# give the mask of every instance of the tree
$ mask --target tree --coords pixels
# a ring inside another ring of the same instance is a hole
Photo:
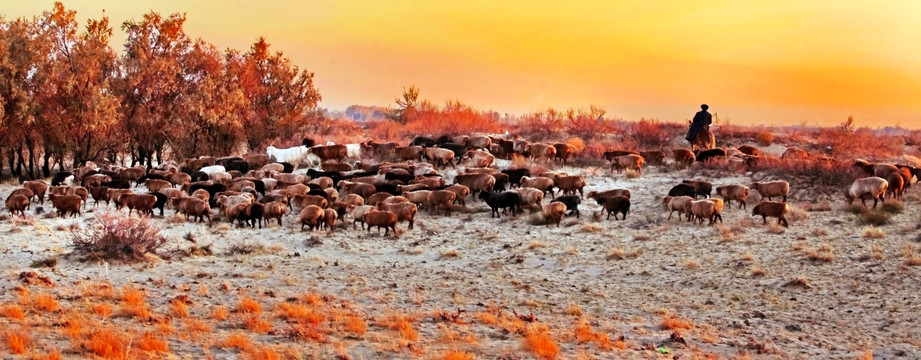
[[[418,115],[419,105],[419,88],[412,84],[407,90],[405,87],[401,98],[396,98],[395,100],[397,107],[388,111],[387,118],[404,125],[413,120]]]

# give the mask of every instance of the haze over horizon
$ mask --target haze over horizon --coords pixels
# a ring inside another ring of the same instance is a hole
[[[921,11],[921,1],[784,1],[757,3],[732,1],[651,1],[615,3],[584,1],[561,4],[554,2],[449,2],[277,1],[257,2],[206,0],[190,2],[169,0],[147,3],[83,0],[64,2],[65,7],[76,10],[81,20],[108,15],[115,32],[112,47],[120,51],[125,34],[119,29],[123,20],[138,19],[151,10],[164,14],[187,13],[186,33],[224,48],[247,49],[260,35],[300,67],[316,73],[315,83],[323,97],[320,107],[340,110],[354,104],[390,106],[404,88],[414,84],[421,89],[421,97],[439,104],[454,98],[480,109],[519,114],[547,109],[586,108],[591,104],[606,108],[609,116],[633,121],[643,117],[678,122],[691,117],[701,103],[709,103],[712,111],[736,124],[796,125],[836,125],[853,114],[858,126],[897,126],[921,129],[921,24],[912,17]],[[6,18],[37,16],[52,8],[53,1],[2,1]]]

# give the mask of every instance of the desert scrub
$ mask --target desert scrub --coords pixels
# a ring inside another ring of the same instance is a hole
[[[160,229],[143,218],[122,217],[116,214],[104,213],[96,217],[96,225],[89,231],[72,230],[72,246],[75,251],[90,258],[134,262],[145,260],[148,254],[157,255],[157,250],[165,244],[167,239],[160,234]]]

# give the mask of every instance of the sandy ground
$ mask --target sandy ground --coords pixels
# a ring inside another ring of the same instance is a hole
[[[476,212],[444,216],[421,212],[412,231],[402,223],[397,237],[359,230],[299,231],[295,211],[288,215],[283,226],[271,225],[261,231],[234,227],[224,222],[209,227],[177,219],[169,208],[165,218],[152,218],[169,240],[167,250],[189,249],[194,244],[183,238],[190,233],[199,246],[211,244],[214,255],[180,256],[137,264],[107,264],[70,255],[70,229],[90,229],[97,214],[115,209],[101,206],[76,219],[58,219],[27,212],[32,221],[0,221],[1,306],[22,305],[28,315],[23,319],[0,317],[3,329],[27,329],[32,340],[25,354],[44,354],[57,348],[66,358],[86,358],[92,331],[68,338],[60,321],[79,312],[89,328],[112,325],[135,338],[147,332],[168,341],[169,352],[181,358],[259,356],[251,350],[260,346],[288,355],[299,354],[305,358],[437,358],[455,350],[484,358],[537,358],[532,334],[544,334],[559,347],[559,358],[630,358],[681,357],[858,358],[872,353],[876,358],[921,358],[919,267],[907,265],[908,254],[920,254],[917,188],[908,191],[904,211],[893,216],[893,224],[879,227],[883,234],[871,239],[839,197],[806,203],[796,197],[790,200],[798,209],[789,229],[767,226],[749,214],[759,195],[750,197],[747,210],[725,208],[723,225],[706,226],[668,218],[660,203],[669,188],[688,176],[686,171],[653,167],[637,179],[610,173],[605,169],[565,167],[561,170],[588,175],[587,191],[624,188],[633,191],[632,211],[625,221],[599,218],[600,207],[589,200],[583,202],[581,219],[565,218],[561,227],[531,226],[528,214],[491,219],[482,201],[467,202]],[[291,319],[280,315],[279,304],[308,299],[312,293],[322,300],[305,302],[328,315],[318,327],[324,335],[320,340],[291,336]],[[153,315],[148,318],[129,315],[119,296],[126,289],[142,289]],[[262,305],[261,316],[271,328],[257,331],[246,325],[241,299],[252,299]],[[341,316],[358,316],[367,326],[366,332],[348,332],[336,324]],[[26,285],[18,278],[25,270],[48,276],[55,286]],[[60,308],[45,312],[32,305],[40,294],[52,294]],[[749,174],[707,179],[716,185],[752,182]],[[183,294],[189,299],[188,315],[178,314],[171,302]],[[59,261],[54,268],[29,268],[32,262],[58,255]],[[688,321],[689,328],[672,330],[662,322],[667,317]],[[256,345],[233,347],[227,340],[234,335],[242,335]],[[395,319],[406,319],[418,337],[399,330]],[[93,305],[112,304],[112,315],[98,316]],[[209,325],[193,336],[193,318]],[[226,320],[212,314],[221,306],[231,311]],[[243,246],[258,249],[249,255],[231,253]],[[14,186],[0,187],[4,200]],[[1,341],[0,351],[9,353],[12,347]],[[144,354],[135,345],[130,354]]]

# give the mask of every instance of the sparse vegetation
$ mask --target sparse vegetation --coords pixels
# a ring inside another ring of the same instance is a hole
[[[115,260],[131,262],[144,261],[148,254],[157,255],[157,251],[167,242],[166,238],[161,235],[159,227],[151,224],[144,218],[121,217],[117,214],[105,213],[97,216],[96,222],[99,226],[88,232],[73,232],[72,245],[76,251],[86,256],[96,259]]]

